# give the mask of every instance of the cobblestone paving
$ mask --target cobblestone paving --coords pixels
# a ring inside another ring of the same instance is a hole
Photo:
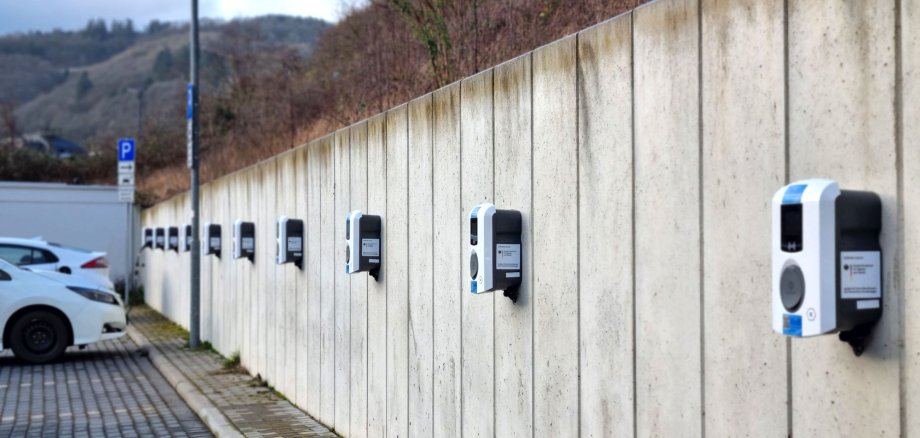
[[[201,390],[246,437],[277,437],[286,436],[328,438],[337,436],[307,414],[276,394],[244,372],[229,372],[223,369],[221,355],[208,351],[192,351],[187,348],[183,332],[161,315],[148,307],[138,307],[131,310],[131,323],[185,374],[188,379],[196,384]]]
[[[123,437],[157,436],[198,437],[212,436],[209,431],[153,366],[149,360],[138,353],[136,345],[126,337],[116,340],[90,345],[83,351],[72,347],[59,362],[43,365],[30,365],[15,359],[9,351],[0,355],[0,437],[42,436]]]

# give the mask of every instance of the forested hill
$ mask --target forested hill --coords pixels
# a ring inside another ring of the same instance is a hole
[[[14,113],[17,132],[51,131],[92,147],[95,142],[114,135],[133,134],[124,132],[126,127],[136,128],[139,111],[138,97],[144,97],[144,122],[155,124],[163,112],[180,111],[188,69],[188,34],[186,25],[153,21],[144,29],[136,29],[130,20],[107,22],[92,19],[82,30],[72,31],[31,32],[0,37],[0,110]],[[330,24],[318,19],[283,16],[267,16],[229,22],[205,21],[202,25],[202,41],[214,43],[227,33],[238,33],[243,29],[261,45],[290,47],[305,57],[311,52],[316,40]],[[227,65],[223,55],[210,43],[205,53],[208,86],[219,87],[226,78]],[[0,134],[7,134],[9,126],[0,126]]]

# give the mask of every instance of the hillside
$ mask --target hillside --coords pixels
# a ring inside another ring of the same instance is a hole
[[[182,112],[188,67],[188,35],[186,27],[155,22],[146,32],[136,33],[130,24],[115,22],[109,30],[105,23],[91,21],[83,31],[69,32],[31,33],[0,38],[0,102],[14,102],[18,132],[51,131],[96,149],[113,137],[136,134],[139,116],[145,125],[159,126],[172,121],[170,116]],[[307,57],[312,50],[315,41],[328,25],[320,20],[273,16],[227,23],[208,23],[202,26],[201,41],[205,50],[202,68],[203,92],[213,95],[224,91],[228,76],[222,55],[214,49],[222,35],[239,27],[254,29],[260,44],[269,47],[290,47]],[[143,98],[143,114],[139,113],[139,97]]]

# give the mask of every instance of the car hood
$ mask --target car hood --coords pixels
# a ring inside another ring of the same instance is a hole
[[[35,270],[30,270],[32,273],[63,284],[66,286],[72,286],[104,291],[110,293],[115,294],[115,292],[107,288],[102,287],[95,283],[88,281],[76,276],[60,273],[55,271]]]

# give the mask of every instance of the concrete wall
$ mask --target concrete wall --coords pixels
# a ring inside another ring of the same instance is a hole
[[[203,218],[224,225],[224,258],[207,257],[203,265],[203,333],[224,355],[240,350],[243,364],[326,424],[346,436],[891,436],[920,434],[920,277],[916,268],[920,241],[920,130],[914,122],[920,117],[920,0],[660,0],[210,184],[203,189]],[[884,201],[885,310],[869,350],[859,359],[834,336],[789,340],[770,329],[770,202],[773,192],[789,181],[812,177],[837,178],[845,188],[876,191]],[[465,291],[465,218],[473,204],[485,201],[523,212],[525,279],[517,305],[498,294],[474,296]],[[145,278],[149,303],[183,325],[188,322],[188,255],[147,251]],[[379,281],[343,272],[344,214],[352,208],[383,216],[383,264]],[[274,265],[274,219],[281,214],[303,218],[307,227],[305,270]],[[229,259],[230,226],[238,218],[257,222],[256,263]],[[187,197],[179,196],[142,213],[145,226],[177,225],[188,218]]]

